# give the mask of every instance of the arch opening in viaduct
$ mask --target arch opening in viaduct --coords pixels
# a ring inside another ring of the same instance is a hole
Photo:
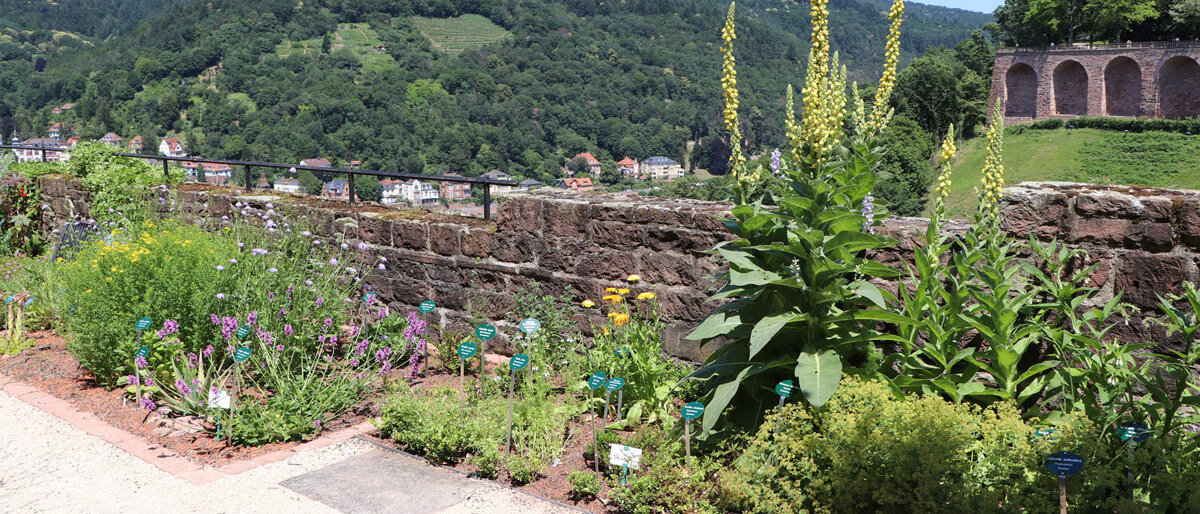
[[[1055,114],[1063,115],[1083,115],[1087,114],[1088,94],[1088,75],[1083,66],[1077,61],[1069,60],[1063,62],[1054,69],[1053,76]]]
[[[1104,76],[1105,113],[1110,116],[1134,117],[1139,115],[1142,96],[1142,75],[1140,66],[1132,59],[1121,55],[1109,62],[1105,69]]]
[[[1160,104],[1159,115],[1163,118],[1186,118],[1200,116],[1200,66],[1195,59],[1185,56],[1175,56],[1163,63],[1159,73],[1159,100]]]
[[[1036,72],[1028,64],[1018,63],[1009,68],[1005,77],[1005,87],[1006,91],[1005,104],[1005,115],[1011,117],[1032,117],[1036,116],[1038,81]]]

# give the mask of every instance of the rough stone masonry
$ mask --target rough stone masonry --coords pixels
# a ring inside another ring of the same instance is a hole
[[[228,191],[188,189],[177,193],[173,208],[198,218],[217,219],[232,212],[238,200],[262,211],[267,203],[288,204],[293,216],[305,216],[324,237],[368,242],[372,252],[388,257],[388,271],[376,273],[369,281],[381,299],[396,309],[411,309],[427,298],[438,302],[438,322],[467,334],[471,308],[512,332],[513,293],[535,281],[549,293],[567,291],[579,299],[598,299],[605,287],[620,284],[628,274],[639,274],[661,302],[667,352],[684,359],[700,360],[712,350],[683,338],[716,305],[708,301],[724,264],[707,251],[728,237],[720,217],[728,215],[729,204],[688,200],[631,197],[544,189],[500,198],[494,221],[312,202],[288,196],[236,195]],[[1098,264],[1090,279],[1105,300],[1117,292],[1141,311],[1154,311],[1158,294],[1179,293],[1181,282],[1200,279],[1200,192],[1062,183],[1025,183],[1006,189],[1001,212],[1006,227],[1015,238],[1055,239],[1087,251],[1087,265]],[[76,215],[89,216],[90,193],[74,178],[41,177],[42,200],[51,207],[41,226],[48,234]],[[887,264],[902,266],[927,225],[927,219],[900,218],[889,220],[885,232],[900,241],[895,248],[875,256]],[[1166,340],[1161,329],[1140,323],[1145,312],[1113,332],[1126,341]],[[604,317],[575,305],[577,321],[585,332]],[[963,222],[951,222],[946,229],[957,233],[966,226]]]

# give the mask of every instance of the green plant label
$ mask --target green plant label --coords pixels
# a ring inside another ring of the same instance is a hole
[[[236,334],[238,338],[244,338],[248,336],[250,332],[250,328],[249,325],[241,325],[237,330]]]
[[[375,292],[367,292],[362,298],[363,303],[368,305],[372,304],[375,300],[377,296]]]
[[[464,342],[457,347],[457,354],[463,359],[468,359],[475,355],[478,349],[478,347],[473,343],[468,341],[469,342]]]
[[[612,391],[614,392],[619,390],[626,384],[625,379],[618,377],[614,377],[609,379],[605,385],[605,387],[608,391]]]
[[[619,358],[628,358],[632,355],[630,350],[625,347],[614,350],[614,355]]]
[[[484,324],[478,326],[475,332],[476,335],[479,339],[484,341],[492,339],[496,334],[496,328],[489,324]]]
[[[148,317],[138,319],[135,326],[137,330],[145,330],[149,328],[152,323],[152,319]]]
[[[1044,438],[1049,441],[1053,441],[1058,439],[1058,437],[1053,435],[1058,431],[1054,428],[1040,428],[1035,431],[1035,437],[1040,438]]]
[[[1081,472],[1084,466],[1084,461],[1082,457],[1072,452],[1058,452],[1051,455],[1047,458],[1046,466],[1051,472],[1060,477],[1066,477]]]
[[[149,355],[150,350],[148,346],[142,346],[135,351],[134,356],[137,357],[145,358]]]
[[[517,354],[512,357],[509,362],[509,365],[512,370],[520,370],[525,368],[530,362],[530,357],[525,354]]]
[[[15,299],[15,295],[10,294],[10,295],[6,297],[5,303],[7,304],[11,304],[14,300]]]
[[[251,356],[252,352],[251,348],[243,346],[234,351],[234,357],[235,361],[240,363],[245,361]]]
[[[431,300],[427,300],[419,303],[418,310],[422,313],[428,313],[432,311],[436,308],[436,304]]]
[[[534,318],[526,318],[519,323],[519,328],[523,333],[528,334],[532,334],[540,330],[541,325],[540,321]]]
[[[587,382],[588,386],[593,390],[601,388],[605,384],[607,377],[606,373],[602,371],[595,371],[589,378]]]
[[[35,297],[32,296],[26,300],[23,305],[25,307],[29,307],[33,302],[35,298]]]
[[[698,418],[703,414],[705,407],[703,403],[699,402],[690,402],[682,407],[681,412],[681,417],[686,420],[693,420]]]
[[[1121,425],[1118,432],[1122,440],[1127,441],[1131,440],[1139,443],[1148,440],[1151,434],[1149,428],[1143,424],[1135,422],[1126,422]]]
[[[794,388],[793,382],[790,380],[786,380],[779,382],[776,386],[775,391],[778,396],[786,398],[791,396],[793,392]]]

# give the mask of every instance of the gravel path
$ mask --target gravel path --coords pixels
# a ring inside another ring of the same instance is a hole
[[[280,485],[282,481],[324,468],[349,458],[380,450],[363,441],[352,439],[342,443],[296,454],[285,460],[200,485],[195,485],[175,477],[56,417],[0,391],[0,512],[51,513],[127,514],[131,512],[202,513],[334,513],[338,511]],[[462,483],[454,486],[473,490],[466,500],[448,508],[443,512],[519,512],[529,514],[567,511],[553,504],[485,482],[454,477]],[[429,467],[419,461],[397,456],[414,466]],[[409,512],[398,504],[387,512]]]

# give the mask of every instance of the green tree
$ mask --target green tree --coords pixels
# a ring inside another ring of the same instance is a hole
[[[933,139],[939,139],[951,123],[958,123],[961,117],[962,99],[959,81],[961,65],[954,61],[948,52],[942,51],[916,59],[899,74],[892,102],[898,114],[908,117],[928,133],[933,134]]]
[[[599,177],[599,181],[604,184],[610,186],[615,185],[622,181],[623,177],[621,173],[617,168],[615,162],[607,160],[602,162],[601,167],[601,173]]]
[[[879,179],[876,185],[876,194],[887,201],[891,211],[901,216],[918,216],[923,212],[931,180],[931,171],[930,160],[933,150],[933,143],[930,134],[914,121],[902,115],[894,117],[883,138],[884,158],[878,171]]]
[[[355,177],[355,192],[359,199],[363,201],[379,202],[381,199],[382,186],[377,178],[373,176],[364,175]]]
[[[323,184],[310,170],[301,170],[299,173],[299,179],[302,190],[309,195],[319,195],[322,189]]]

